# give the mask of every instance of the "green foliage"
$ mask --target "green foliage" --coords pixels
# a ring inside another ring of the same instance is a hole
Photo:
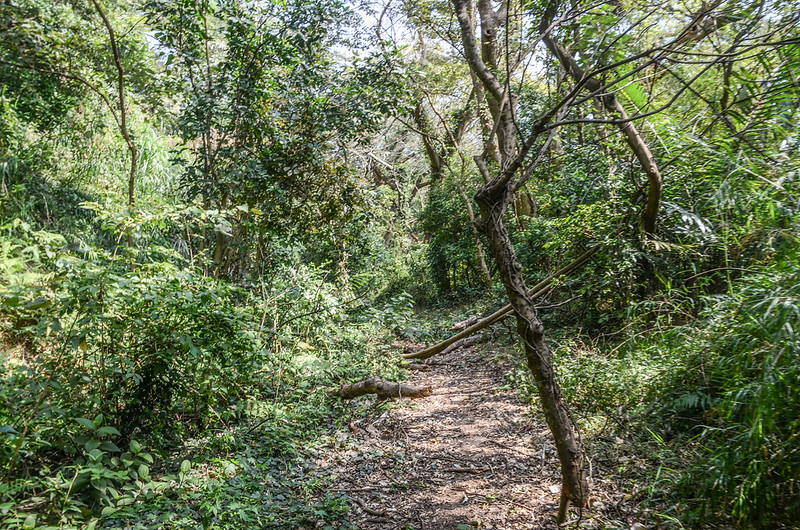
[[[412,321],[414,303],[412,297],[407,293],[402,293],[397,296],[390,297],[381,308],[372,307],[368,309],[367,313],[380,326],[391,330],[396,333],[400,333]]]
[[[799,507],[796,494],[800,404],[795,390],[800,382],[796,330],[800,320],[799,264],[795,253],[784,255],[756,274],[734,282],[732,292],[703,298],[703,308],[697,320],[674,315],[674,305],[651,315],[651,331],[629,330],[627,338],[610,350],[565,339],[556,345],[556,362],[566,397],[582,413],[589,432],[606,429],[609,422],[619,422],[623,411],[632,411],[621,418],[634,418],[636,430],[649,430],[657,443],[653,455],[660,467],[651,487],[651,495],[662,503],[675,503],[671,509],[691,525],[727,522],[746,527],[769,527],[797,520]],[[649,446],[654,440],[640,442]]]
[[[440,293],[447,295],[459,289],[476,289],[483,284],[477,258],[475,238],[464,203],[453,183],[434,187],[431,191],[425,209],[420,213],[421,228],[430,236],[425,255],[427,263],[428,274]]]
[[[467,298],[471,314],[503,304],[501,285],[487,293],[477,259],[476,239],[462,197],[478,187],[470,160],[493,121],[460,56],[449,49],[454,20],[447,2],[408,3],[385,11],[386,19],[403,15],[419,39],[405,48],[365,37],[353,6],[341,0],[257,2],[178,0],[102,3],[116,32],[125,74],[126,121],[140,155],[135,205],[126,204],[129,151],[119,132],[118,73],[100,17],[89,3],[41,0],[0,2],[0,525],[6,527],[293,528],[341,525],[350,500],[329,490],[332,478],[314,466],[317,450],[342,443],[328,436],[355,416],[368,413],[369,398],[343,406],[329,397],[326,388],[372,375],[402,380],[402,368],[388,344],[398,338],[431,341],[449,332],[441,315],[414,313],[414,303]],[[612,90],[630,115],[671,106],[634,122],[647,139],[664,175],[663,207],[657,234],[634,234],[646,183],[614,123],[576,123],[611,118],[577,93],[544,156],[507,216],[513,242],[531,284],[566,263],[590,241],[605,244],[581,272],[559,280],[541,308],[546,327],[563,326],[552,343],[557,370],[576,417],[591,435],[636,426],[641,460],[659,467],[645,489],[687,524],[788,525],[800,518],[798,501],[798,288],[797,69],[796,6],[791,2],[743,8],[732,18],[724,5],[709,38],[681,44],[686,61],[649,63],[629,51],[672,41],[685,14],[674,8],[605,4],[560,18],[552,30],[587,71],[624,61],[602,73]],[[523,136],[569,89],[547,59],[536,76],[499,73]],[[529,22],[541,18],[538,3],[522,2],[514,31],[500,25],[497,35],[509,46],[528,47]],[[733,53],[705,69],[701,59],[755,34],[769,30],[779,42]],[[510,372],[508,384],[534,394],[528,371]],[[414,110],[436,113],[413,124],[426,135],[398,125]],[[441,154],[441,167],[421,162],[432,147]],[[636,473],[631,459],[616,464],[620,473]]]
[[[676,396],[677,405],[706,411],[701,432],[704,449],[695,467],[688,472],[684,482],[702,494],[703,501],[699,514],[715,515],[717,506],[729,506],[733,520],[758,525],[775,515],[788,522],[800,518],[800,504],[795,493],[797,478],[800,426],[800,401],[795,390],[800,382],[797,329],[800,324],[800,265],[795,254],[759,274],[737,283],[735,292],[709,300],[705,313],[707,330],[686,345],[704,350],[703,363],[689,363],[687,373],[696,378],[703,369],[704,379],[695,379],[696,387],[688,393],[700,398],[688,400],[687,394]]]
[[[184,423],[202,428],[214,407],[229,405],[249,382],[247,375],[260,368],[263,360],[255,330],[247,329],[254,316],[237,304],[243,293],[199,276],[162,266],[130,275],[117,275],[101,267],[90,267],[80,271],[82,264],[68,264],[66,294],[61,303],[61,318],[75,318],[72,341],[86,342],[86,349],[77,361],[78,366],[92,365],[100,368],[82,377],[98,395],[83,402],[111,411],[128,433],[146,424],[148,432],[161,433],[178,415],[184,418]]]
[[[19,241],[39,237],[43,242],[11,245],[3,261],[8,270],[53,270],[49,273],[14,274],[16,283],[2,286],[2,316],[19,348],[4,348],[0,452],[6,465],[0,471],[14,479],[0,494],[8,512],[5,523],[13,526],[28,517],[20,507],[42,497],[41,517],[56,517],[68,524],[83,519],[147,521],[147,517],[170,513],[163,497],[177,495],[205,501],[197,507],[210,524],[249,524],[256,521],[268,528],[288,518],[299,521],[336,518],[347,506],[335,497],[318,504],[296,503],[288,493],[277,499],[266,520],[244,504],[241,511],[222,509],[256,483],[262,467],[253,460],[248,483],[230,482],[236,472],[214,481],[199,480],[192,484],[165,472],[166,461],[154,472],[152,455],[141,452],[134,438],[147,440],[163,451],[180,445],[180,440],[203,435],[209,428],[222,428],[231,433],[229,439],[212,437],[204,443],[210,455],[250,447],[256,429],[260,454],[271,459],[294,453],[334,414],[325,397],[324,387],[379,372],[386,377],[400,377],[399,368],[386,364],[391,355],[384,349],[374,352],[364,338],[374,324],[401,326],[409,319],[407,296],[369,315],[365,330],[341,325],[352,319],[324,271],[317,269],[284,269],[273,276],[270,289],[257,294],[164,262],[140,267],[131,273],[127,257],[115,257],[97,248],[78,255],[60,247],[60,242],[18,224],[5,230]],[[128,452],[118,449],[129,442]]]
[[[177,95],[181,108],[177,126],[191,153],[183,162],[182,186],[190,199],[200,198],[206,208],[225,209],[237,204],[262,213],[244,225],[234,224],[228,236],[209,243],[215,248],[215,260],[227,275],[251,267],[260,251],[252,242],[254,233],[266,241],[288,233],[314,245],[330,243],[330,231],[338,235],[340,242],[353,228],[352,220],[365,209],[365,194],[344,148],[349,143],[360,143],[379,126],[385,113],[397,107],[404,91],[396,53],[387,52],[354,59],[350,66],[334,61],[329,49],[345,43],[345,32],[355,18],[349,7],[337,0],[254,4],[154,1],[145,4],[158,43],[164,47],[169,70],[181,90]],[[213,53],[208,50],[223,49],[224,53]]]
[[[48,63],[48,52],[68,41],[71,35],[86,29],[85,25],[69,6],[61,2],[37,1],[25,1],[0,5],[0,17],[3,21],[0,43],[0,56],[4,62],[0,66],[0,85],[9,93],[27,95],[18,102],[20,115],[27,121],[44,128],[50,128],[62,122],[70,108],[77,104],[81,96],[85,95],[86,88],[75,84],[64,85],[56,78],[28,68],[18,68],[15,64],[27,65],[28,61],[40,63],[37,67],[44,70],[53,70]],[[71,54],[63,58],[65,62],[76,59],[77,54]]]
[[[80,113],[84,100],[98,96],[98,104],[106,107],[103,112],[112,111],[117,72],[107,41],[107,34],[91,5],[79,5],[59,0],[22,0],[0,6],[0,80],[0,85],[10,93],[20,96],[18,104],[21,116],[41,130],[54,130],[62,124],[70,125],[69,114],[76,108]],[[118,31],[119,49],[128,71],[126,78],[129,92],[151,108],[161,107],[161,90],[154,75],[159,69],[145,37],[144,29],[133,23],[139,16],[132,4],[115,3],[109,14],[113,25],[134,25],[130,32]]]

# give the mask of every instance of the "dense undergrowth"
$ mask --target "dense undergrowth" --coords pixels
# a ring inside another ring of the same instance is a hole
[[[800,304],[797,220],[800,204],[794,163],[787,160],[781,168],[769,168],[751,159],[744,165],[734,152],[716,151],[698,155],[712,167],[704,215],[676,211],[660,240],[646,241],[643,247],[631,240],[609,240],[609,252],[598,258],[577,278],[563,283],[554,299],[566,302],[544,310],[545,323],[552,328],[555,361],[565,394],[586,438],[586,449],[597,458],[601,468],[625,483],[653,523],[690,527],[792,528],[800,518],[797,469],[800,446],[797,333]],[[544,225],[550,236],[545,245],[555,248],[574,237],[575,227],[585,226],[583,211],[559,220],[560,233],[552,230],[554,223]],[[526,368],[522,364],[508,378],[536,403],[536,394]],[[731,179],[748,171],[764,176],[762,183],[734,186]]]
[[[649,504],[654,521],[697,527],[707,524],[767,528],[792,527],[800,517],[800,505],[796,494],[800,428],[798,398],[797,327],[800,316],[799,263],[794,250],[733,283],[730,291],[697,299],[697,317],[677,325],[667,313],[648,323],[634,320],[621,338],[591,340],[574,335],[574,330],[560,330],[556,356],[565,391],[597,456],[604,462],[628,462],[607,468],[621,479],[630,480],[634,491]],[[681,297],[675,296],[670,302],[679,303]]]
[[[503,297],[498,285],[489,298],[469,284],[454,292],[455,274],[438,292],[443,303],[413,315],[413,299],[401,289],[418,290],[418,299],[436,304],[436,275],[415,279],[402,264],[419,266],[419,249],[398,260],[388,274],[368,269],[349,275],[303,258],[304,246],[284,241],[258,281],[235,282],[212,275],[207,254],[193,255],[169,240],[182,231],[199,234],[246,212],[207,210],[195,202],[139,209],[133,217],[108,195],[101,203],[96,187],[53,180],[38,151],[5,165],[2,205],[2,309],[3,371],[0,448],[3,463],[0,512],[7,527],[243,527],[278,528],[341,524],[349,509],[349,499],[332,491],[332,479],[314,465],[314,454],[335,443],[329,433],[369,410],[337,403],[324,392],[333,385],[375,374],[394,380],[404,377],[396,355],[387,346],[399,336],[416,342],[444,338],[448,323],[473,312],[489,312]],[[562,281],[551,296],[566,303],[542,306],[547,326],[555,329],[553,342],[560,378],[588,443],[617,462],[614,473],[644,499],[653,520],[665,524],[791,525],[800,515],[795,493],[799,426],[797,340],[800,274],[792,222],[797,212],[793,181],[764,199],[785,205],[779,211],[766,205],[741,234],[708,243],[695,217],[678,216],[675,222],[686,229],[654,254],[623,238],[607,240],[608,249],[579,276]],[[576,239],[605,230],[602,212],[578,208],[572,215],[551,223],[534,220],[518,234],[520,250],[532,271],[554,269],[567,259]],[[709,273],[695,271],[702,259],[714,270],[720,244],[743,258]],[[661,288],[643,287],[638,276],[642,259],[655,269]],[[526,371],[509,373],[509,382],[535,396]],[[561,249],[561,259],[537,264],[550,249]],[[138,246],[126,249],[123,234],[133,232]],[[769,239],[753,239],[751,234],[769,228]],[[10,131],[5,141],[20,141],[21,132]],[[513,342],[500,328],[492,338]],[[384,295],[367,294],[380,285]]]
[[[325,393],[331,386],[377,373],[388,378],[402,378],[396,357],[386,346],[411,318],[411,301],[401,292],[378,299],[368,291],[386,281],[377,273],[345,278],[302,258],[303,245],[282,244],[257,282],[234,282],[209,275],[208,254],[191,255],[174,235],[211,231],[242,211],[207,210],[195,203],[167,203],[163,188],[144,189],[144,206],[132,213],[119,204],[120,197],[102,193],[107,182],[60,178],[59,171],[81,171],[66,158],[55,164],[46,145],[29,141],[41,133],[20,123],[8,101],[4,100],[3,193],[0,199],[2,380],[0,405],[0,525],[10,528],[137,527],[288,528],[336,520],[348,511],[349,499],[325,492],[326,477],[313,471],[314,449],[331,443],[330,432],[366,410],[338,404]],[[112,138],[96,132],[112,153],[123,147]],[[133,232],[135,248],[125,247],[125,232]],[[170,171],[154,164],[151,171]]]
[[[332,385],[378,373],[390,378],[401,377],[396,359],[383,344],[392,340],[382,331],[410,318],[408,302],[402,298],[355,309],[346,306],[347,297],[317,269],[293,267],[276,271],[269,283],[249,289],[204,276],[200,271],[167,263],[130,265],[133,257],[111,255],[99,247],[69,252],[59,234],[35,230],[17,218],[4,226],[4,264],[13,270],[15,282],[3,286],[3,373],[0,453],[3,463],[3,524],[10,527],[36,525],[71,526],[84,522],[94,525],[100,515],[108,526],[156,527],[167,522],[176,527],[296,526],[335,517],[347,510],[345,500],[320,496],[321,479],[306,478],[304,469],[314,446],[325,442],[323,435],[359,411],[336,405],[324,392]]]

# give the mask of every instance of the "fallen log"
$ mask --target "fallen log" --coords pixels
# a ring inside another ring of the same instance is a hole
[[[442,342],[417,352],[402,354],[402,357],[409,359],[426,359],[442,352],[449,346],[493,324],[508,315],[513,309],[512,304],[508,304],[497,311]],[[528,294],[531,299],[535,299],[543,295],[548,290],[555,279],[571,272],[585,264],[601,246],[597,245],[584,253],[575,260],[546,278],[529,290]]]
[[[375,394],[381,399],[389,399],[406,397],[411,399],[426,397],[432,394],[432,387],[417,387],[401,383],[385,381],[375,376],[373,376],[358,382],[343,385],[337,389],[331,390],[329,394],[345,399],[350,399],[364,395]]]

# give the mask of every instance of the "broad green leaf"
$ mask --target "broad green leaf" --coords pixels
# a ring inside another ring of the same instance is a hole
[[[104,426],[97,429],[97,435],[100,436],[109,436],[107,435],[121,436],[121,434],[116,428],[109,426]]]
[[[108,441],[104,441],[100,444],[99,448],[105,451],[116,452],[121,452],[121,450],[117,445],[112,442]]]
[[[86,418],[80,417],[82,418],[75,418],[75,421],[86,428],[93,431],[97,429],[96,428],[95,423],[90,420]]]
[[[0,425],[0,433],[5,434],[9,434],[13,435],[20,434],[10,425]]]
[[[50,304],[50,301],[43,297],[39,297],[27,303],[22,307],[25,309],[36,310],[44,307]]]

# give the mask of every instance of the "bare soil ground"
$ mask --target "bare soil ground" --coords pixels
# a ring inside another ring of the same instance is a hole
[[[494,361],[491,345],[458,351],[430,359],[429,370],[415,372],[411,384],[434,387],[434,394],[427,398],[404,402],[379,416],[352,423],[348,432],[338,432],[336,449],[322,456],[318,463],[336,478],[337,489],[355,501],[350,520],[356,528],[383,530],[397,529],[438,530],[475,528],[512,530],[556,528],[555,520],[560,492],[560,471],[551,436],[540,413],[521,401],[514,391],[507,388],[504,376],[509,367]],[[609,480],[593,480],[594,505],[571,528],[639,528],[629,498]],[[571,517],[573,521],[580,517],[576,510]]]

